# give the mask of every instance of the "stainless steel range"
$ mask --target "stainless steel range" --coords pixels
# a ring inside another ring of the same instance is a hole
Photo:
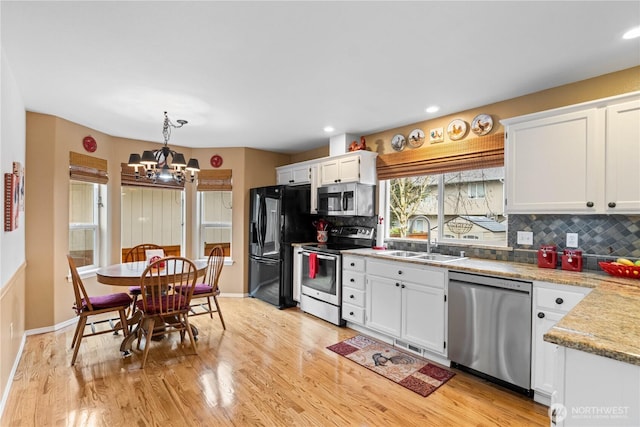
[[[300,268],[300,279],[301,287],[300,306],[301,310],[340,326],[346,324],[341,315],[342,297],[342,258],[341,251],[350,249],[363,248],[371,248],[373,244],[374,229],[369,227],[353,226],[344,226],[331,228],[329,241],[325,244],[302,245],[302,268]]]

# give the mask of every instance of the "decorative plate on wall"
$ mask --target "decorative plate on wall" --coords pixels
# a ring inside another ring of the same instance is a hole
[[[221,156],[216,154],[211,157],[210,162],[211,166],[215,168],[219,168],[222,165],[223,161],[222,157]]]
[[[462,139],[466,135],[468,128],[466,122],[460,119],[455,119],[450,122],[447,128],[447,133],[449,137],[452,141],[456,141]]]
[[[97,148],[97,143],[93,137],[91,136],[86,136],[83,140],[83,145],[84,149],[88,152],[95,152]]]
[[[406,140],[404,136],[400,134],[397,134],[392,138],[391,143],[392,148],[396,151],[401,151],[405,148],[406,144]]]
[[[409,134],[408,141],[409,145],[414,148],[418,148],[418,147],[422,146],[425,140],[425,133],[420,129],[415,129]]]
[[[493,126],[493,121],[491,116],[486,114],[479,114],[473,119],[471,127],[472,130],[476,135],[481,136],[488,134],[491,130]]]

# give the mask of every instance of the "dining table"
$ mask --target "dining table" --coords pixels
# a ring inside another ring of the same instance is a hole
[[[96,272],[97,281],[102,284],[114,286],[140,286],[141,276],[148,265],[147,261],[138,261],[111,265],[100,268]],[[137,336],[137,331],[140,326],[142,318],[142,312],[139,310],[134,310],[127,321],[129,325],[136,325],[130,334],[126,335],[121,344],[120,350],[125,357],[131,355],[131,351],[133,343]],[[208,264],[207,260],[192,260],[196,267],[197,277],[201,277],[205,274]],[[194,325],[191,326],[195,338],[199,332]],[[172,277],[173,271],[168,271],[167,276]]]

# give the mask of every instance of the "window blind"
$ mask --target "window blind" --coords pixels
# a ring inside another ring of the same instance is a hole
[[[232,190],[232,169],[211,169],[209,170],[201,170],[198,174],[198,178],[197,191]]]
[[[504,166],[504,132],[471,139],[465,141],[435,144],[420,148],[394,153],[378,155],[377,160],[377,171],[378,179],[382,180],[414,176],[436,174],[466,170]]]
[[[102,184],[106,184],[108,182],[107,165],[108,165],[107,160],[94,157],[74,152],[69,152],[69,169],[70,179],[79,181]]]

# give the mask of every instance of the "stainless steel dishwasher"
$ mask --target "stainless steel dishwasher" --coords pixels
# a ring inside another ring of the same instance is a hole
[[[531,368],[531,304],[532,283],[528,282],[460,272],[450,272],[448,288],[448,356],[454,366],[476,373],[521,392],[531,396],[530,378]]]

